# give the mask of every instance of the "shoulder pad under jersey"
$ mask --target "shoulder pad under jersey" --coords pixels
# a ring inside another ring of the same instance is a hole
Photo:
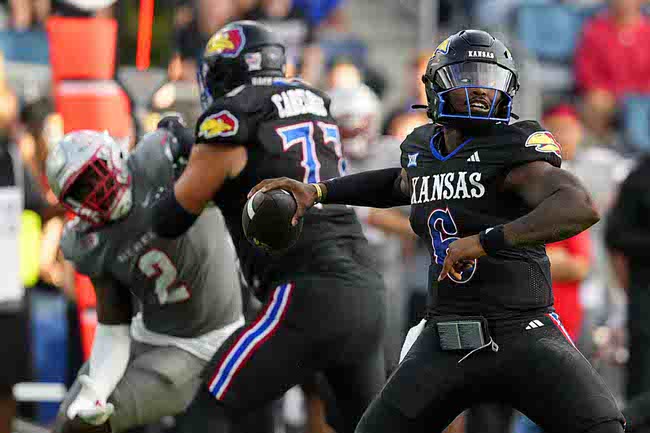
[[[72,262],[78,272],[91,276],[101,275],[102,271],[98,252],[101,240],[100,235],[97,231],[91,230],[91,226],[78,218],[66,223],[60,242],[60,247],[66,260]]]
[[[427,157],[431,154],[430,145],[431,138],[435,135],[437,126],[431,122],[414,129],[404,140],[400,146],[401,152],[401,159],[402,167],[405,168],[411,167],[417,165],[417,161]]]
[[[519,121],[502,129],[504,135],[503,140],[498,140],[508,147],[509,152],[508,165],[512,167],[535,161],[545,161],[557,167],[561,166],[562,159],[561,154],[561,146],[550,132],[546,130],[536,121]]]
[[[196,143],[207,143],[231,145],[249,145],[253,138],[254,134],[251,127],[252,118],[269,108],[268,97],[272,91],[268,88],[245,85],[235,89],[223,97],[216,100],[198,119],[195,132]]]
[[[171,140],[175,139],[171,133],[164,129],[158,129],[150,133],[146,134],[129,156],[130,163],[134,164],[136,172],[135,176],[144,176],[154,184],[166,184],[172,181],[174,173],[174,165],[176,162],[172,153],[172,145]]]

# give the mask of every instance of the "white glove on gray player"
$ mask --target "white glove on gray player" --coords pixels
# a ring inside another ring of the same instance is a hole
[[[417,325],[413,327],[409,330],[405,339],[400,353],[399,362],[401,363],[417,339],[424,328],[426,323],[426,319],[422,319]]]
[[[81,375],[78,379],[82,386],[81,390],[66,412],[67,417],[72,420],[77,416],[87,423],[93,425],[101,425],[107,421],[114,411],[114,407],[112,403],[108,403],[101,395],[98,391],[95,383],[88,375]]]

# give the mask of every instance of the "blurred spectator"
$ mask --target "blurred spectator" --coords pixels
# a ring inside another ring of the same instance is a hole
[[[243,17],[247,15],[250,11],[256,7],[258,0],[234,0],[236,9],[235,15],[238,17]]]
[[[385,90],[386,84],[385,80],[381,73],[368,65],[361,64],[365,61],[363,60],[346,57],[335,58],[329,62],[327,75],[325,80],[327,88],[352,87],[356,87],[362,83],[368,86],[376,95],[380,99]]]
[[[176,82],[167,82],[157,90],[152,97],[148,107],[148,114],[144,122],[144,132],[150,132],[156,129],[159,120],[163,118],[167,112],[178,112],[188,124],[193,126],[201,113],[201,108],[199,102],[198,87],[195,81],[178,81]]]
[[[380,102],[376,95],[365,85],[358,83],[328,90],[332,99],[331,111],[339,126],[344,156],[348,164],[346,169],[351,173],[400,166],[400,142],[396,137],[379,136],[380,123]],[[396,367],[402,340],[401,328],[404,322],[406,307],[403,288],[401,250],[401,240],[412,242],[415,238],[408,218],[402,209],[386,209],[356,208],[357,213],[363,225],[364,232],[370,244],[377,253],[378,267],[382,272],[386,286],[386,305],[390,307],[387,312],[386,329],[386,359],[389,370]]]
[[[591,242],[589,232],[585,231],[573,237],[547,246],[547,251],[551,264],[551,272],[556,312],[558,313],[563,324],[574,341],[578,341],[582,325],[583,310],[579,294],[579,286],[587,276],[591,266]],[[569,106],[559,106],[551,110],[543,116],[542,123],[556,138],[561,145],[563,162],[571,161],[575,158],[578,147],[582,140],[583,130],[574,109]]]
[[[26,105],[21,111],[20,119],[25,131],[20,140],[21,151],[26,165],[38,184],[38,188],[52,207],[53,216],[58,216],[44,222],[41,241],[40,260],[40,278],[43,283],[63,289],[66,294],[71,294],[72,288],[65,284],[65,262],[58,248],[59,240],[63,229],[62,208],[57,205],[57,201],[47,182],[45,167],[45,163],[50,145],[63,137],[63,125],[60,115],[54,113],[52,102],[46,99],[41,99]]]
[[[362,74],[358,67],[352,62],[345,59],[338,59],[340,60],[335,60],[330,68],[326,78],[328,89],[355,89],[362,85]]]
[[[395,137],[401,141],[417,127],[430,122],[424,110],[405,112],[396,115],[388,126],[387,135]]]
[[[544,125],[552,131],[562,146],[564,157],[563,167],[578,176],[589,191],[596,207],[603,216],[603,222],[605,222],[618,184],[623,180],[632,162],[610,147],[598,144],[585,146],[585,129],[573,107],[569,105],[559,105],[548,110],[543,117]],[[592,243],[592,256],[593,264],[580,290],[581,303],[584,309],[584,333],[585,341],[578,341],[583,352],[588,353],[593,327],[598,323],[603,323],[608,315],[611,326],[621,326],[620,307],[620,296],[617,288],[621,287],[615,279],[609,263],[609,257],[605,246],[603,228],[605,224],[601,223],[589,229]]]
[[[238,10],[234,1],[228,0],[224,1],[218,0],[197,0],[194,7],[192,20],[176,30],[175,39],[175,52],[170,62],[168,71],[170,80],[181,80],[194,81],[196,78],[197,64],[202,55],[208,40],[213,34],[230,21],[235,18]],[[183,17],[179,21],[183,24]]]
[[[421,78],[425,71],[430,56],[430,52],[418,54],[409,65],[405,75],[405,82],[407,86],[405,90],[406,96],[404,101],[402,102],[387,115],[382,128],[383,134],[398,136],[391,132],[392,129],[394,132],[397,127],[392,124],[396,119],[407,113],[413,112],[412,105],[419,104],[427,104],[425,88]],[[405,122],[403,118],[396,123]],[[423,116],[416,116],[421,118]],[[423,117],[426,119],[426,115]]]
[[[50,0],[9,0],[10,10],[10,24],[13,29],[20,31],[24,31],[28,30],[33,26],[43,26],[50,12]]]
[[[642,14],[641,7],[645,0],[611,0],[608,9],[587,22],[584,27],[582,37],[578,43],[575,58],[575,77],[578,90],[583,94],[585,105],[585,123],[597,135],[610,134],[617,101],[627,93],[650,93],[650,53],[647,49],[647,43],[650,39],[650,20]]]
[[[47,155],[48,145],[53,142],[48,139],[55,140],[62,138],[62,136],[58,136],[48,137],[48,134],[56,134],[55,130],[56,126],[47,124],[54,122],[61,122],[60,117],[53,112],[54,110],[52,102],[47,99],[39,99],[23,107],[20,114],[20,120],[25,129],[25,134],[21,140],[21,150],[26,163],[40,182],[43,187],[47,187],[47,183],[45,169],[45,162]]]
[[[631,399],[646,391],[650,391],[650,316],[646,313],[650,307],[650,269],[647,265],[647,253],[650,248],[650,191],[647,186],[650,179],[650,156],[646,155],[622,184],[617,201],[608,218],[606,229],[606,240],[608,248],[624,256],[629,276],[627,291],[629,296],[627,326],[630,355],[627,365],[627,377],[626,398]]]
[[[285,43],[287,50],[287,62],[298,67],[299,75],[308,82],[316,83],[320,77],[323,61],[321,52],[316,42],[315,27],[307,18],[302,10],[293,6],[292,0],[260,0],[257,6],[245,15],[245,19],[256,20],[270,27],[280,38]]]
[[[293,0],[294,7],[299,8],[312,25],[316,26],[320,25],[334,17],[334,19],[340,19],[340,15],[338,13],[342,9],[339,7],[342,2],[341,0]]]

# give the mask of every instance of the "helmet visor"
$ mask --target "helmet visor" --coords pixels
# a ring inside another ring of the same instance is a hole
[[[511,71],[493,63],[477,62],[465,62],[445,66],[436,71],[435,80],[435,84],[445,90],[462,87],[481,87],[499,90],[512,96],[516,85],[516,80],[515,76]]]

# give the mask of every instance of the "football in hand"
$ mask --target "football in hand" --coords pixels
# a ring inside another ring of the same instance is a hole
[[[284,190],[273,190],[265,192],[258,192],[247,201],[242,212],[242,224],[245,236],[252,244],[268,252],[279,252],[292,247],[296,242],[301,234],[303,222],[301,218],[296,226],[291,226],[291,221],[297,209],[297,205],[293,195]]]

